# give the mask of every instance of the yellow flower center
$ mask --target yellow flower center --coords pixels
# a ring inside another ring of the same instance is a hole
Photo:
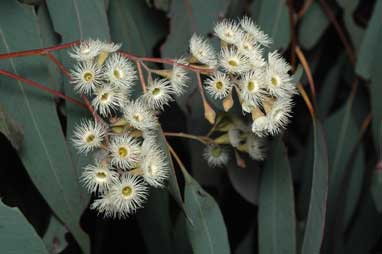
[[[95,135],[94,134],[90,134],[88,135],[87,135],[85,139],[86,143],[90,143],[94,141],[95,137]]]
[[[90,72],[85,72],[83,76],[84,80],[87,82],[91,81],[93,78],[93,74]]]
[[[152,94],[155,96],[160,94],[160,88],[155,88],[152,90]]]
[[[116,68],[113,72],[114,77],[117,79],[121,79],[123,77],[123,73],[119,70],[117,69]]]
[[[100,97],[101,101],[105,102],[106,101],[109,99],[109,94],[107,93],[103,93]]]
[[[96,173],[96,177],[100,179],[101,180],[105,179],[107,176],[106,172],[101,171]]]
[[[124,147],[120,147],[118,150],[118,152],[119,156],[123,158],[127,156],[128,154],[128,149]]]
[[[127,198],[127,197],[131,196],[131,195],[133,191],[133,190],[130,186],[126,186],[124,187],[123,187],[121,192],[123,196]]]
[[[219,157],[221,155],[221,151],[222,152],[220,147],[218,146],[216,146],[212,148],[211,153],[213,157]]]
[[[221,90],[222,89],[224,85],[222,81],[218,81],[215,83],[215,87],[219,90]]]
[[[140,114],[134,114],[133,117],[133,119],[139,122],[140,122],[144,119],[143,118]]]
[[[271,79],[271,81],[272,85],[277,86],[278,86],[280,82],[279,83],[279,78],[277,76],[273,76]]]
[[[231,31],[226,31],[225,34],[225,36],[229,37],[233,37],[233,32]]]
[[[234,67],[237,67],[239,64],[237,60],[233,59],[232,59],[228,61],[228,64]]]
[[[255,83],[253,81],[249,81],[247,84],[247,87],[248,91],[252,92],[255,88]]]

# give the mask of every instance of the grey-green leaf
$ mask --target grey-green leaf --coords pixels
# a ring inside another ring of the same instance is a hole
[[[304,48],[309,49],[316,45],[316,44],[322,36],[325,31],[329,25],[329,21],[327,17],[323,11],[319,3],[314,0],[312,4],[309,8],[303,17],[301,23],[299,27],[298,38],[299,42]]]
[[[267,158],[262,172],[260,185],[259,206],[258,220],[259,226],[259,254],[276,254],[280,253],[291,254],[296,254],[296,223],[294,201],[293,185],[289,163],[285,147],[280,137],[276,137],[272,142],[270,148],[270,152]]]
[[[377,1],[375,5],[372,17],[369,22],[368,27],[362,41],[358,56],[356,67],[356,73],[366,79],[370,79],[373,65],[374,58],[377,58],[375,53],[378,53],[378,49],[380,46],[380,42],[382,38],[382,28],[381,24],[382,14],[382,1]]]
[[[18,208],[12,208],[7,206],[0,200],[0,240],[1,252],[5,254],[17,253],[40,254],[49,254],[43,242],[36,232],[32,226],[23,215]]]
[[[80,208],[83,204],[79,194],[80,188],[75,170],[70,156],[56,111],[56,106],[52,97],[44,91],[29,87],[22,83],[2,76],[0,82],[1,93],[0,98],[5,109],[21,126],[24,131],[24,144],[18,153],[30,177],[56,215],[64,222],[81,246],[84,252],[88,252],[89,240],[78,224],[82,212]],[[36,29],[38,27],[37,18],[33,7],[20,4],[16,1],[0,1],[0,46],[1,52],[12,52],[42,47],[41,39]],[[47,76],[47,67],[40,57],[27,57],[0,61],[0,68],[4,69],[48,86],[52,87]]]
[[[273,41],[272,48],[277,49],[281,48],[286,49],[289,44],[290,38],[290,23],[287,4],[286,5],[286,1],[274,0],[257,0],[252,5],[251,9],[252,9],[253,16],[256,22],[261,28],[264,32],[268,34]]]
[[[68,231],[64,225],[58,220],[56,216],[52,215],[46,232],[45,233],[43,237],[44,242],[46,247],[51,254],[57,254],[64,250],[68,244],[65,238],[65,235]]]
[[[325,219],[326,213],[326,203],[328,188],[328,159],[326,143],[323,129],[319,121],[315,118],[313,119],[314,135],[314,152],[313,171],[311,191],[308,215],[306,225],[302,247],[302,254],[316,254],[320,253],[320,250],[324,232]]]
[[[223,254],[230,253],[230,249],[227,232],[222,214],[216,201],[187,173],[186,169],[182,168],[183,173],[186,182],[185,187],[185,208],[190,219],[190,222],[186,225],[192,248],[195,254]]]

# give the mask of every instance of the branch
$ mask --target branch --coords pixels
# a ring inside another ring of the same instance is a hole
[[[0,69],[0,74],[6,76],[20,81],[26,84],[39,89],[47,92],[51,94],[64,99],[84,108],[86,108],[86,105],[79,101],[71,97],[65,95],[53,89],[49,88],[31,80],[27,79],[15,74],[8,72],[4,70]]]

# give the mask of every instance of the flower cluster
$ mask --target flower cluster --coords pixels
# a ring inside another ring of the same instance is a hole
[[[73,143],[80,153],[87,154],[94,151],[94,163],[85,167],[80,179],[87,190],[99,196],[90,207],[94,209],[108,217],[126,217],[142,206],[147,197],[150,186],[158,188],[164,187],[170,170],[163,151],[156,140],[155,134],[159,126],[157,118],[157,112],[173,99],[173,95],[182,94],[187,78],[186,73],[180,66],[174,65],[173,69],[166,72],[168,79],[149,79],[146,93],[132,101],[131,96],[137,76],[133,63],[122,54],[118,52],[120,45],[94,40],[88,40],[82,42],[72,50],[71,56],[79,62],[71,73],[75,91],[91,100],[92,106],[99,117],[94,120],[84,120],[77,126],[73,135]]]
[[[205,80],[205,91],[214,99],[223,101],[223,105],[227,102],[232,101],[224,109],[228,111],[233,104],[232,93],[236,91],[244,114],[250,113],[252,117],[251,128],[241,125],[232,125],[226,134],[231,142],[226,143],[239,150],[248,152],[251,158],[258,160],[263,160],[265,156],[264,151],[264,136],[279,134],[288,124],[292,106],[292,96],[298,92],[289,73],[291,67],[277,51],[269,52],[266,57],[263,50],[273,42],[250,18],[245,17],[238,22],[225,20],[218,23],[214,29],[215,34],[220,40],[220,53],[216,53],[208,41],[197,35],[193,35],[190,41],[190,50],[193,61],[207,66],[214,69],[214,73]],[[228,160],[228,153],[226,149],[214,145],[206,148],[204,155],[210,166],[223,166]],[[228,139],[223,139],[219,136],[219,141]]]
[[[150,187],[160,188],[164,187],[170,171],[166,155],[159,143],[156,134],[160,128],[157,116],[168,104],[185,91],[189,79],[187,70],[196,71],[205,109],[207,104],[203,92],[208,93],[214,100],[223,100],[224,109],[228,111],[233,105],[233,90],[237,93],[243,113],[251,113],[252,117],[250,126],[240,117],[228,114],[221,115],[215,120],[215,114],[208,120],[214,124],[209,134],[202,139],[206,146],[203,155],[211,167],[222,166],[228,162],[230,147],[235,151],[235,156],[239,159],[239,152],[247,153],[252,159],[261,160],[265,159],[265,136],[278,134],[288,124],[292,102],[292,97],[296,90],[289,73],[290,67],[282,57],[276,52],[269,53],[265,61],[263,54],[264,48],[271,44],[270,38],[257,27],[249,18],[245,17],[239,22],[225,20],[217,24],[214,30],[221,43],[220,53],[216,54],[214,49],[208,42],[198,35],[193,35],[189,44],[190,53],[188,57],[175,60],[161,61],[172,66],[167,69],[152,69],[144,63],[151,58],[141,58],[119,51],[121,45],[97,40],[87,40],[74,47],[70,55],[78,63],[71,73],[75,91],[88,100],[95,120],[84,120],[77,126],[73,135],[73,143],[81,154],[93,153],[94,162],[84,168],[81,177],[82,184],[90,191],[98,196],[90,207],[109,217],[126,217],[142,206],[147,197]],[[136,86],[139,79],[143,93]],[[202,83],[201,74],[204,78],[204,87]],[[146,79],[142,67],[146,72]]]

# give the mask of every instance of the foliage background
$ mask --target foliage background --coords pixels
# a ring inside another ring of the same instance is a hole
[[[1,0],[0,5],[0,54],[4,53],[45,47],[80,39],[97,38],[123,43],[123,50],[142,56],[177,57],[186,54],[189,37],[195,32],[211,37],[214,24],[223,17],[237,18],[247,13],[274,39],[274,49],[280,49],[293,64],[304,63],[296,54],[296,46],[301,48],[309,66],[301,77],[301,85],[309,91],[311,71],[317,94],[309,92],[316,114],[312,121],[301,96],[297,97],[292,121],[284,135],[271,140],[267,161],[261,164],[247,161],[247,169],[236,167],[234,160],[226,169],[209,169],[201,156],[202,145],[187,141],[169,139],[194,178],[175,169],[181,192],[177,189],[172,175],[168,190],[152,190],[147,206],[126,220],[105,220],[87,208],[90,198],[78,182],[78,173],[85,161],[78,157],[67,140],[75,123],[86,114],[73,106],[6,77],[0,77],[0,141],[2,164],[0,171],[0,253],[95,253],[267,253],[381,253],[382,200],[381,127],[382,104],[379,97],[382,93],[382,1],[340,0],[253,0],[108,0]],[[205,134],[210,126],[203,117],[203,109],[193,81],[188,93],[171,105],[160,118],[163,130]],[[55,67],[44,56],[33,56],[28,58],[0,59],[0,68],[13,72],[75,97],[69,84]],[[55,54],[69,67],[70,60],[65,51]],[[219,103],[211,101],[217,111],[221,110]],[[183,210],[193,222],[193,227],[184,216]]]

